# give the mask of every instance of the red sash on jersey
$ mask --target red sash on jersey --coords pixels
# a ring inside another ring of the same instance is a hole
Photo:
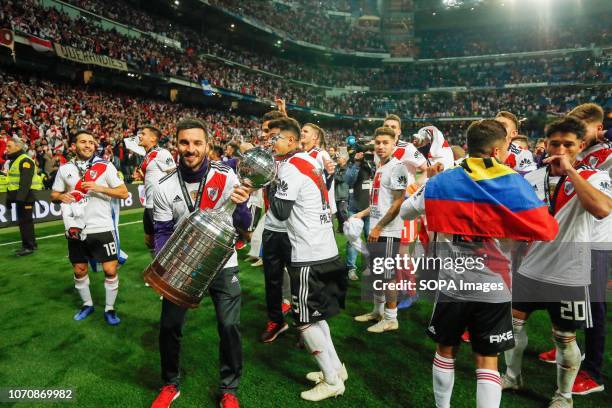
[[[605,147],[600,149],[589,154],[582,159],[582,163],[583,163],[594,168],[599,168],[602,164],[606,162],[608,158],[612,155],[612,147]]]
[[[559,192],[555,202],[554,209],[554,215],[556,215],[576,194],[574,187],[570,180],[567,177],[559,188]],[[577,170],[579,174],[584,180],[589,180],[587,179],[598,171],[588,168],[581,170],[579,167]]]
[[[393,154],[393,158],[394,157],[400,161],[405,153],[406,149],[405,147],[401,147],[397,146]]]
[[[158,153],[158,149],[153,150],[147,154],[141,165],[141,170],[144,176],[145,173],[146,175],[146,170],[149,164],[154,160]]]
[[[206,183],[202,191],[199,208],[202,209],[210,209],[214,208],[217,203],[222,196],[224,191],[227,179],[227,175],[219,172],[215,172],[215,173]]]
[[[292,157],[289,161],[289,163],[293,164],[301,173],[312,180],[318,188],[325,203],[329,204],[328,190],[321,176],[317,177],[317,172],[314,166],[306,160],[299,157]]]
[[[83,182],[94,182],[98,179],[103,175],[107,168],[107,162],[98,162],[91,165],[80,179],[75,186],[75,190],[77,190],[85,194],[89,191],[81,186]]]
[[[375,175],[373,182],[372,187],[370,194],[370,204],[373,205],[378,205],[378,198],[380,187],[381,172],[377,172]]]

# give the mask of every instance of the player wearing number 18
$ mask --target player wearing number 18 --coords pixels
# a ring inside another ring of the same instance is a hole
[[[76,158],[60,167],[52,188],[51,199],[55,202],[61,202],[62,213],[68,245],[69,259],[73,266],[75,286],[83,302],[82,308],[73,318],[78,321],[83,320],[95,310],[89,288],[88,261],[93,260],[101,263],[104,271],[106,296],[104,317],[109,325],[117,325],[120,321],[114,309],[119,284],[117,275],[118,255],[118,244],[114,228],[113,214],[111,199],[127,199],[129,194],[124,182],[118,177],[117,171],[113,164],[94,156],[96,142],[92,134],[84,130],[78,130],[75,137]]]

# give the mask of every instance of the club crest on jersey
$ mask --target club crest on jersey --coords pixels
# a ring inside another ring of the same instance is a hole
[[[591,156],[589,159],[589,165],[592,167],[596,167],[598,165],[599,159],[597,156]]]
[[[574,192],[574,187],[572,183],[570,182],[566,182],[564,186],[564,191],[565,195],[569,196],[570,195]]]
[[[90,174],[92,179],[95,179],[97,175],[97,171],[93,170],[90,170]]]
[[[219,189],[215,187],[208,187],[207,190],[207,194],[208,198],[212,201],[216,201],[217,198],[219,194]]]

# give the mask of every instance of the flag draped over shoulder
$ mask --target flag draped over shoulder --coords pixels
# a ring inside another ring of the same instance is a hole
[[[427,182],[425,189],[425,209],[429,231],[452,234],[524,240],[551,241],[557,236],[558,225],[555,219],[549,214],[547,206],[537,197],[530,184],[520,175],[510,168],[491,158],[467,158],[461,166],[438,174]]]

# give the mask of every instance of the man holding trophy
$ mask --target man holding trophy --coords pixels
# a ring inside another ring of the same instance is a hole
[[[228,166],[208,160],[208,136],[203,123],[197,119],[187,118],[177,123],[176,140],[180,155],[177,170],[160,179],[154,195],[153,212],[155,251],[158,255],[176,228],[178,232],[188,226],[179,223],[196,210],[231,208],[231,203],[240,204],[248,200],[251,189],[241,185],[236,173]],[[241,338],[239,330],[241,289],[238,278],[238,265],[236,252],[230,250],[231,255],[221,270],[212,277],[208,291],[213,302],[218,322],[220,369],[220,407],[238,407],[237,390],[242,368],[242,355]],[[179,362],[182,332],[188,308],[174,303],[164,294],[162,305],[159,341],[163,386],[158,396],[152,404],[153,408],[169,407],[179,395]],[[243,210],[245,206],[237,206],[232,215],[234,229],[247,229],[250,224],[250,213]],[[196,277],[197,270],[190,275]]]

